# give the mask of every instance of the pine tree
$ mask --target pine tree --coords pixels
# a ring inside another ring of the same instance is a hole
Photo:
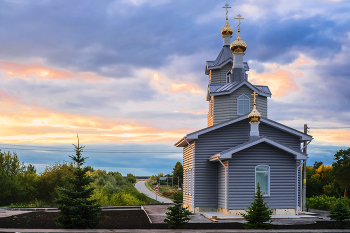
[[[340,227],[345,229],[346,223],[343,222],[343,220],[350,219],[350,212],[347,208],[344,202],[343,198],[339,198],[341,199],[338,199],[335,205],[331,211],[330,210],[330,215],[326,216],[329,217],[330,217],[331,220],[336,220],[340,221]]]
[[[88,188],[87,186],[93,181],[86,173],[89,169],[88,167],[82,167],[88,157],[82,157],[83,147],[79,147],[79,138],[78,140],[78,146],[74,145],[75,149],[76,155],[68,156],[71,157],[74,163],[73,177],[68,180],[72,185],[71,189],[59,188],[60,195],[61,193],[60,197],[54,201],[58,204],[58,208],[60,211],[60,216],[56,220],[59,226],[68,229],[90,229],[95,228],[98,224],[100,219],[101,209],[100,205],[96,204],[97,200],[89,200],[92,194],[94,189],[93,187]]]
[[[271,217],[270,215],[274,212],[268,208],[266,203],[265,203],[260,189],[259,182],[257,186],[257,191],[254,196],[254,200],[248,208],[247,213],[242,215],[247,221],[247,222],[244,227],[248,229],[265,229],[271,227],[271,222],[272,222]]]
[[[192,213],[185,208],[182,207],[182,200],[174,200],[174,206],[169,206],[168,209],[171,212],[166,212],[167,218],[163,221],[167,223],[169,229],[184,228],[190,219],[188,216],[192,214]]]

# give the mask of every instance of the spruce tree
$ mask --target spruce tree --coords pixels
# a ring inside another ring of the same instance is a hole
[[[167,223],[169,229],[184,228],[190,219],[189,217],[192,213],[185,208],[182,207],[182,200],[179,200],[175,199],[174,202],[174,206],[170,206],[166,209],[170,210],[170,212],[166,212],[167,218],[163,221]]]
[[[60,216],[56,220],[59,226],[68,229],[90,229],[94,228],[98,225],[100,218],[101,210],[101,206],[97,204],[97,200],[89,200],[95,188],[87,186],[93,181],[86,173],[89,169],[89,167],[82,167],[88,157],[82,157],[83,147],[79,146],[79,138],[78,141],[78,146],[74,145],[75,149],[76,155],[68,156],[71,157],[74,163],[73,173],[73,177],[67,180],[72,184],[72,188],[68,189],[60,188],[59,191],[61,195],[54,201],[58,204],[58,208],[60,211]]]
[[[246,222],[244,227],[248,229],[265,229],[271,227],[271,221],[272,223],[271,216],[270,216],[273,212],[273,211],[269,209],[267,205],[264,201],[260,188],[259,183],[258,183],[257,187],[257,191],[254,196],[254,200],[248,208],[247,213],[241,215],[248,221]]]
[[[326,216],[329,217],[330,217],[331,220],[336,220],[340,221],[340,226],[341,228],[345,228],[346,226],[346,222],[342,222],[345,221],[343,220],[350,219],[350,212],[346,206],[344,202],[343,198],[341,198],[337,200],[335,205],[331,211],[330,210],[330,215]]]

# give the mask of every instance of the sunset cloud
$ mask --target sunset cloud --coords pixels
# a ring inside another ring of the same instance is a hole
[[[290,92],[294,92],[299,90],[300,89],[296,82],[295,83],[295,79],[301,76],[302,74],[299,70],[298,73],[294,74],[292,72],[281,69],[280,68],[277,72],[273,73],[258,74],[252,71],[250,72],[249,77],[250,82],[254,84],[261,84],[268,85],[271,91],[273,96],[277,98],[280,97],[287,95]]]
[[[27,63],[18,63],[14,62],[0,61],[0,68],[4,73],[4,78],[19,77],[29,79],[33,78],[33,77],[45,79],[71,79],[73,78],[82,79],[95,82],[106,81],[106,79],[96,75],[96,74],[89,72],[80,72],[76,73],[63,70],[59,70],[47,67],[44,66],[41,62]]]

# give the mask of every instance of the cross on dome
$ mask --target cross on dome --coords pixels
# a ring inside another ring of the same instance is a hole
[[[254,106],[256,103],[256,96],[258,96],[258,95],[254,90],[253,94],[250,94],[254,96]]]
[[[241,24],[240,20],[245,18],[241,18],[241,17],[240,13],[238,16],[237,14],[238,18],[234,18],[234,19],[238,19],[238,27],[237,25],[239,31],[240,29],[240,24]]]
[[[226,2],[225,7],[223,7],[221,8],[226,8],[226,21],[228,18],[228,8],[232,8],[230,7],[229,6]]]

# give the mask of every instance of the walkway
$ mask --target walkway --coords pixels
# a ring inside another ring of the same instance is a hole
[[[149,197],[162,203],[173,203],[172,200],[162,197],[161,198],[158,194],[156,198],[156,194],[150,191],[145,185],[145,181],[139,181],[135,184],[135,188],[140,192],[145,194]]]

